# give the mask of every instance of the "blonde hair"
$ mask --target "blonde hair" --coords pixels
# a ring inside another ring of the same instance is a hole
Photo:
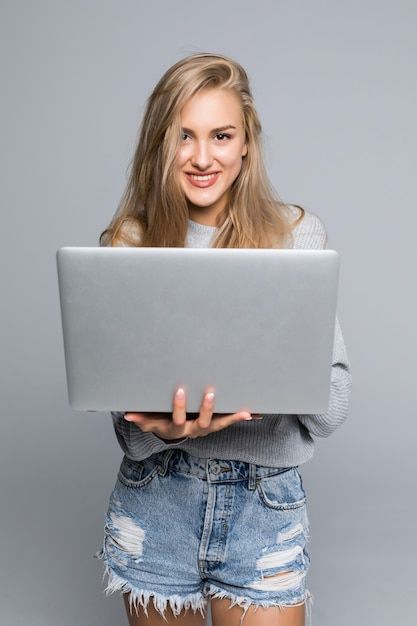
[[[225,56],[208,53],[197,53],[186,57],[176,63],[165,72],[149,96],[139,131],[139,137],[126,187],[116,212],[109,225],[100,235],[100,246],[135,246],[184,247],[188,222],[188,206],[186,197],[180,185],[176,170],[176,161],[181,135],[180,112],[187,100],[204,88],[230,90],[236,94],[241,105],[247,153],[242,162],[241,170],[230,189],[229,204],[224,214],[218,216],[218,231],[211,247],[237,248],[293,247],[291,232],[304,215],[304,208],[296,222],[292,221],[293,215],[288,206],[280,199],[270,183],[265,169],[262,151],[262,128],[254,104],[247,73],[239,63]]]

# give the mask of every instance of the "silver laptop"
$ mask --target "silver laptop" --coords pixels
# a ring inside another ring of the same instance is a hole
[[[202,397],[208,386],[215,388],[215,413],[233,413],[244,409],[256,413],[322,413],[328,408],[339,273],[339,255],[335,250],[87,247],[64,247],[56,251],[69,403],[73,409],[83,411],[171,411],[174,392],[179,385],[186,389],[188,411],[198,413]]]

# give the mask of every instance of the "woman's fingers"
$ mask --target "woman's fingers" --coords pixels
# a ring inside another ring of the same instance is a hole
[[[209,390],[204,396],[200,408],[199,417],[190,425],[191,429],[189,436],[194,437],[203,436],[223,429],[237,422],[245,420],[251,419],[250,412],[242,411],[234,414],[222,416],[215,416],[213,419],[214,401],[214,390]]]
[[[194,421],[194,426],[199,428],[205,431],[210,427],[212,419],[214,404],[214,392],[210,389],[203,397],[202,402],[200,406],[200,412],[198,418]]]
[[[126,412],[124,417],[127,421],[132,422],[141,427],[142,430],[147,430],[156,425],[161,424],[162,421],[168,422],[168,419],[164,419],[162,415],[156,418],[153,417],[153,415],[157,415],[159,414],[146,413],[130,412]]]
[[[124,418],[134,423],[135,423],[138,428],[144,432],[151,432],[164,439],[172,439],[174,440],[186,436],[185,429],[184,427],[173,425],[171,414],[168,419],[162,414],[153,414],[127,413]],[[155,415],[154,419],[150,415]]]
[[[124,419],[127,421],[134,422],[136,423],[140,421],[143,416],[143,414],[135,412],[125,412],[124,415]]]
[[[204,395],[200,407],[200,412],[196,419],[187,421],[185,391],[181,386],[174,395],[172,416],[168,417],[169,414],[125,412],[125,419],[135,423],[143,432],[153,432],[163,438],[174,439],[185,437],[195,438],[221,430],[238,422],[257,418],[256,413],[252,416],[248,411],[242,411],[234,414],[213,416],[215,400],[213,389],[208,389]]]
[[[217,417],[212,421],[211,430],[213,432],[223,429],[235,423],[238,423],[242,421],[247,421],[252,419],[251,414],[246,411],[242,411],[237,413],[225,416]]]
[[[186,422],[186,406],[185,393],[184,389],[180,387],[177,390],[174,396],[173,407],[172,420],[175,426],[183,426]]]

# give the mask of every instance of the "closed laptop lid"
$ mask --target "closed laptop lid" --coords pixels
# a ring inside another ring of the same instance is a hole
[[[179,248],[65,247],[57,251],[57,260],[69,403],[75,410],[154,411],[171,411],[174,391],[180,385],[187,391],[187,411],[198,412],[202,397],[208,386],[215,388],[215,413],[232,413],[243,410],[259,413],[321,413],[328,409],[339,269],[339,254],[332,250]]]

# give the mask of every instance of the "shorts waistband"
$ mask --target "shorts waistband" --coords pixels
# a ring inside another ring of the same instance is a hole
[[[165,475],[169,469],[181,474],[193,475],[210,483],[244,481],[248,481],[249,489],[255,489],[258,480],[262,478],[279,474],[293,468],[289,467],[268,467],[245,461],[214,458],[205,458],[197,457],[183,450],[172,448],[161,452],[152,454],[150,458],[154,459],[160,467],[159,472],[161,475]]]

